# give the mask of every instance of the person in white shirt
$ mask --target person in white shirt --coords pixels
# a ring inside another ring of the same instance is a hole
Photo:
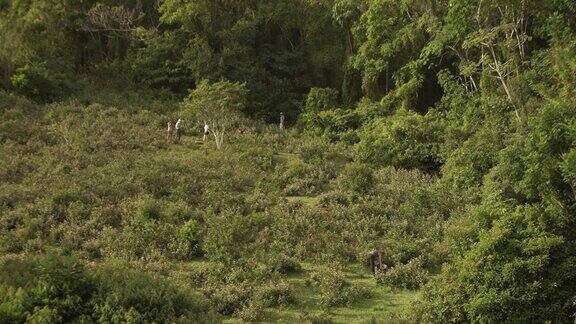
[[[207,123],[205,121],[204,125],[203,142],[206,142],[208,139],[209,131],[209,127]]]
[[[173,136],[173,130],[174,124],[173,126],[173,121],[169,121],[167,125],[167,130],[166,139],[168,143],[171,143]]]
[[[285,117],[282,111],[280,114],[280,121],[279,126],[280,130],[284,130],[285,128]]]
[[[180,142],[181,134],[180,128],[182,120],[179,118],[176,123],[175,126],[175,139],[178,143],[179,140]]]

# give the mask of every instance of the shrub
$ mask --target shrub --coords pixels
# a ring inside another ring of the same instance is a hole
[[[325,160],[332,149],[331,144],[327,141],[321,138],[315,138],[307,137],[300,142],[298,148],[301,159],[306,162],[319,161]]]
[[[301,272],[302,268],[300,264],[295,260],[293,258],[289,257],[284,254],[274,254],[270,259],[270,266],[273,271],[283,274],[291,274]]]
[[[65,80],[62,75],[52,73],[40,65],[29,65],[16,69],[11,78],[12,85],[16,92],[20,94],[28,97],[38,102],[51,102],[69,95],[71,88]]]
[[[310,113],[314,114],[327,109],[334,108],[338,105],[338,91],[334,89],[330,88],[311,88],[307,96],[305,105],[306,113]]]
[[[157,200],[149,196],[145,196],[140,199],[137,203],[137,215],[139,220],[143,221],[147,221],[160,220],[162,216],[162,208]]]
[[[364,164],[358,163],[351,163],[346,165],[344,169],[338,178],[339,187],[345,191],[362,194],[367,193],[371,190],[374,184],[374,176],[373,169],[369,166]]]
[[[378,117],[381,117],[393,115],[397,106],[393,104],[391,104],[385,100],[383,102],[373,101],[371,99],[364,97],[357,104],[356,111],[359,116],[364,123]]]
[[[241,319],[246,322],[257,322],[261,321],[264,313],[264,309],[263,305],[258,302],[250,301],[247,305],[235,313]]]
[[[413,112],[401,109],[394,116],[383,118],[378,118],[365,126],[360,133],[360,141],[356,147],[357,156],[363,161],[384,164],[404,168],[418,168],[424,170],[437,170],[442,162],[439,150],[442,133],[440,126],[430,117],[419,115]]]
[[[282,281],[280,282],[271,282],[263,286],[259,287],[255,294],[255,299],[264,306],[267,307],[288,306],[293,304],[297,301],[291,286],[286,282]]]
[[[320,161],[322,162],[314,164],[309,164],[298,161],[288,165],[288,168],[286,168],[280,178],[280,184],[283,189],[285,194],[291,196],[304,196],[316,194],[322,190],[327,184],[330,179],[334,177],[335,172],[333,163]]]
[[[340,271],[334,270],[329,270],[313,278],[320,289],[320,303],[325,307],[348,306],[358,301],[369,298],[372,296],[371,290],[363,286],[353,284],[346,280],[344,276]]]
[[[224,211],[219,214],[211,214],[207,215],[206,233],[203,244],[204,250],[210,259],[228,262],[240,259],[244,255],[244,251],[254,249],[257,244],[257,240],[260,232],[267,223],[264,216],[257,214],[252,214],[244,215],[238,210],[233,209]]]
[[[320,313],[322,314],[305,314],[301,316],[301,321],[313,324],[330,324],[334,323],[334,322],[329,315],[325,313]]]
[[[360,125],[360,120],[357,114],[354,110],[346,109],[332,109],[321,111],[315,114],[306,114],[307,129],[312,131],[317,135],[323,136],[332,141],[336,141],[340,140],[352,144],[357,142],[358,138],[355,131]]]
[[[377,282],[398,288],[411,289],[418,289],[428,281],[429,276],[428,271],[423,268],[423,264],[421,258],[415,258],[404,264],[399,264],[383,272],[378,273],[376,278]]]
[[[93,302],[94,306],[94,318],[101,322],[124,322],[134,320],[142,322],[172,322],[176,320],[187,321],[194,321],[203,318],[209,319],[212,315],[206,312],[205,304],[201,298],[185,288],[179,287],[164,279],[146,274],[131,268],[126,264],[116,262],[106,264],[97,268],[94,274],[99,283],[98,292]]]
[[[234,282],[225,284],[219,283],[218,285],[209,287],[204,289],[204,294],[210,299],[211,308],[218,312],[220,314],[229,316],[240,311],[249,301],[252,294],[252,290],[248,283]]]
[[[330,191],[319,196],[318,204],[323,207],[328,207],[332,205],[348,206],[352,203],[353,197],[345,193],[338,191]]]
[[[202,255],[201,245],[202,239],[201,228],[199,222],[195,220],[190,220],[183,224],[180,228],[178,235],[178,250],[179,254],[185,258],[200,256]]]
[[[442,270],[442,274],[432,278],[422,291],[422,295],[412,307],[415,316],[414,321],[418,322],[433,323],[440,322],[459,323],[470,322],[465,309],[465,305],[468,298],[465,288],[457,279],[457,272],[453,264],[447,264]]]
[[[551,208],[547,211],[540,207],[526,206],[511,211],[504,206],[493,208],[493,212],[497,212],[497,219],[490,230],[482,232],[478,240],[464,256],[456,259],[450,272],[443,271],[441,277],[428,287],[422,307],[422,316],[430,316],[435,321],[446,321],[457,313],[459,318],[468,321],[474,320],[492,322],[500,322],[512,318],[527,322],[536,322],[548,320],[556,320],[560,322],[570,321],[572,310],[567,302],[573,295],[575,266],[572,261],[572,253],[567,250],[563,237],[549,231],[555,227],[553,220],[545,226],[542,220],[563,219],[558,209]],[[461,291],[458,295],[453,295],[455,291]],[[495,256],[495,250],[501,251]]]
[[[87,276],[82,264],[70,257],[66,257],[53,254],[26,259],[6,258],[1,261],[0,268],[0,322],[49,319],[58,320],[67,322],[77,320],[86,314],[90,314],[90,301],[94,293],[94,284]]]
[[[478,131],[472,136],[461,144],[458,148],[446,154],[446,162],[442,169],[443,177],[442,181],[450,183],[454,187],[459,189],[476,188],[481,185],[483,177],[496,163],[498,154],[504,147],[504,138],[501,133],[500,127],[493,125],[488,125]]]

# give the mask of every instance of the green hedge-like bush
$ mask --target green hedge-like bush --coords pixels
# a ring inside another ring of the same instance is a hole
[[[346,165],[342,172],[338,178],[338,182],[341,189],[345,191],[362,194],[367,193],[371,190],[374,184],[374,177],[373,168],[367,165],[359,163],[351,163]]]
[[[370,290],[363,286],[350,283],[340,271],[332,269],[315,275],[312,278],[313,283],[319,287],[320,291],[320,303],[325,307],[347,306],[364,299],[370,298],[372,295]]]
[[[327,109],[335,108],[338,104],[338,91],[334,89],[330,88],[311,88],[307,96],[305,108],[307,113],[311,113],[314,114]]]
[[[20,94],[39,102],[51,102],[69,95],[72,90],[68,80],[65,79],[62,75],[53,73],[39,65],[29,65],[16,69],[11,78],[12,87]]]
[[[271,282],[265,285],[260,287],[255,294],[255,299],[259,302],[265,307],[288,306],[294,304],[296,301],[296,297],[292,288],[287,282],[282,281],[278,282]]]
[[[432,117],[422,116],[414,112],[401,109],[394,115],[390,117],[378,118],[366,125],[360,132],[360,141],[356,148],[356,154],[363,161],[388,165],[403,168],[416,168],[426,170],[434,170],[438,169],[442,161],[440,154],[440,146],[442,134],[441,126],[434,121]]]
[[[420,258],[410,260],[407,264],[399,264],[385,271],[378,273],[376,280],[380,283],[389,285],[396,288],[413,289],[411,290],[417,289],[424,285],[429,279],[428,271],[423,268],[423,264]]]
[[[6,257],[0,260],[0,322],[132,322],[172,322],[178,320],[187,321],[208,320],[215,317],[206,311],[205,304],[201,297],[164,279],[152,276],[134,269],[123,263],[108,263],[89,270],[77,259],[57,254],[49,254],[30,258]]]

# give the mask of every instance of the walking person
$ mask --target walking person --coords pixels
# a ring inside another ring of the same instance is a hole
[[[178,142],[180,141],[181,135],[181,131],[180,129],[182,120],[179,118],[176,123],[175,126],[175,141]]]
[[[166,139],[169,144],[172,142],[174,130],[174,124],[172,120],[169,120],[167,126],[167,130]]]
[[[280,121],[279,126],[280,130],[284,130],[285,128],[285,117],[282,111],[280,114]]]
[[[204,144],[205,143],[207,142],[209,133],[209,127],[207,123],[205,121],[204,125],[203,140]]]

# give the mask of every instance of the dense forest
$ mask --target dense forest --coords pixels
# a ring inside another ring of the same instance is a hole
[[[386,322],[576,323],[576,1],[567,0],[0,0],[0,323],[301,322],[317,323]],[[180,139],[166,135],[166,124],[181,118]],[[379,252],[382,262],[373,272],[365,264],[370,251]],[[281,112],[285,118],[285,128],[278,125]],[[204,123],[211,128],[203,140]]]

